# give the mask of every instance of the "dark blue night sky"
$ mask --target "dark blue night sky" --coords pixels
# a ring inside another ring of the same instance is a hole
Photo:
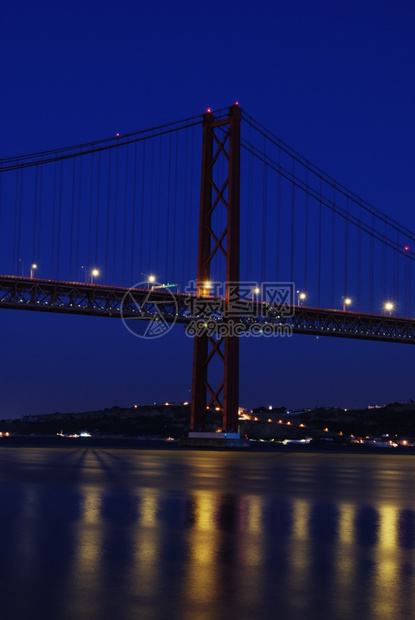
[[[4,0],[0,33],[2,95],[0,99],[0,158],[107,138],[204,113],[207,107],[222,108],[238,101],[244,110],[322,170],[379,209],[414,231],[415,97],[413,70],[415,63],[415,7],[409,2],[343,0],[324,2],[266,0],[259,2],[132,1],[70,2]],[[0,418],[17,417],[25,414],[92,410],[97,408],[190,399],[192,344],[179,326],[157,341],[146,342],[133,337],[117,320],[2,310],[0,328],[2,346]],[[412,347],[341,339],[298,336],[288,339],[245,339],[241,346],[241,406],[270,405],[297,408],[318,405],[361,406],[413,399],[414,351]]]

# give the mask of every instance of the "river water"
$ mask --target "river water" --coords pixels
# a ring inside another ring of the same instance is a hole
[[[133,450],[84,446],[62,448],[0,447],[0,616],[2,620],[128,620],[270,620],[341,620],[356,619],[403,620],[415,616],[415,455],[257,452],[241,453],[147,449]]]

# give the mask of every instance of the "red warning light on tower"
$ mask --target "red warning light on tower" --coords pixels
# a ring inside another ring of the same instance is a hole
[[[211,113],[211,108],[207,108],[207,113]]]

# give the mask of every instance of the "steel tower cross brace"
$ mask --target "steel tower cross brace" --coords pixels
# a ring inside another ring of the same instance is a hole
[[[204,287],[210,282],[212,261],[215,260],[215,269],[219,262],[224,285],[225,311],[229,310],[231,293],[234,299],[238,294],[240,251],[240,135],[241,109],[236,104],[229,108],[229,116],[216,120],[210,111],[205,114],[203,120],[203,137],[198,256],[197,271],[197,295],[202,296],[209,295],[209,290]],[[222,429],[229,432],[238,430],[239,356],[239,341],[237,336],[202,333],[202,335],[195,335],[194,344],[191,419],[191,431],[206,430],[206,412],[212,407],[222,411]],[[208,372],[218,361],[223,376],[212,383]],[[220,228],[221,218],[215,217],[219,209],[224,210],[226,223]],[[221,178],[217,171],[225,169],[225,177]],[[232,322],[232,318],[227,318],[228,325]],[[215,270],[215,281],[219,274]]]

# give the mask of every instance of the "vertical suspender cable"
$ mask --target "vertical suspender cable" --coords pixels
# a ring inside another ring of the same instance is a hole
[[[190,164],[190,193],[189,200],[190,204],[189,223],[189,235],[187,239],[188,251],[186,270],[187,271],[186,280],[186,285],[193,278],[193,261],[195,265],[197,263],[192,260],[192,240],[197,238],[197,234],[193,235],[192,225],[193,226],[194,198],[194,150],[195,130],[192,126],[191,133],[191,141]]]
[[[157,206],[156,237],[156,270],[157,274],[160,274],[161,262],[160,255],[161,221],[161,185],[162,163],[162,139],[160,136],[159,141],[158,171],[157,194]]]
[[[267,220],[267,174],[268,172],[266,164],[263,164],[263,170],[262,209],[262,229],[261,260],[261,280],[262,282],[266,281],[266,262]],[[266,152],[266,140],[264,136],[264,155]]]
[[[63,161],[61,158],[60,163],[60,172],[59,185],[58,208],[58,216],[57,239],[57,249],[56,272],[56,279],[59,279],[60,258],[61,246],[61,230],[62,208],[63,182]]]
[[[357,310],[364,311],[365,309],[363,304],[363,300],[361,294],[361,285],[362,263],[361,265],[362,259],[362,240],[361,229],[359,226],[357,234],[357,250],[356,275],[357,297],[357,301],[359,305]],[[361,221],[361,206],[359,209],[359,221]]]
[[[132,211],[131,238],[131,257],[130,278],[130,282],[133,283],[134,281],[133,277],[134,273],[134,260],[135,248],[134,244],[135,228],[136,205],[136,201],[137,163],[137,142],[135,142],[134,147],[134,159],[133,174],[134,172],[133,181],[133,188]],[[141,269],[139,273],[141,276]]]
[[[407,316],[412,316],[413,314],[412,301],[412,282],[413,264],[412,260],[407,259],[408,267],[408,311]]]
[[[116,276],[117,258],[117,244],[118,222],[118,205],[119,183],[119,166],[120,148],[119,145],[116,149],[116,158],[115,177],[114,200],[113,227],[113,234],[112,251],[113,255],[112,274],[112,281],[115,285],[119,281]]]
[[[403,305],[405,316],[409,316],[408,299],[408,261],[406,256],[404,256],[403,259],[404,270],[403,283],[404,292],[403,295],[404,304]]]
[[[331,243],[331,303],[331,308],[334,308],[335,305],[334,294],[335,266],[335,240],[336,226],[335,228],[336,221],[335,212],[333,209],[332,214],[332,220]],[[336,191],[333,187],[333,199],[332,203],[334,207],[336,203],[335,196]]]
[[[83,265],[84,271],[85,283],[87,279],[87,271],[91,265],[92,259],[92,241],[93,219],[93,189],[94,185],[93,181],[94,161],[94,154],[92,154],[90,160],[90,168],[89,191],[89,220],[88,233],[87,256],[87,264]]]
[[[108,155],[108,168],[107,191],[107,211],[106,216],[105,239],[105,251],[104,255],[105,265],[105,282],[109,283],[109,244],[110,222],[111,200],[111,178],[112,151],[110,148]]]
[[[308,290],[308,255],[309,233],[309,189],[308,184],[309,180],[308,169],[306,169],[306,183],[305,206],[305,233],[304,256],[304,288],[307,293]]]
[[[165,278],[169,277],[168,276],[169,254],[169,245],[170,211],[170,206],[171,184],[171,162],[172,140],[171,132],[169,135],[169,151],[168,170],[168,174],[167,193],[168,191],[167,200],[167,218],[166,231],[167,235],[166,244],[166,255],[165,274]]]
[[[124,203],[123,224],[123,228],[122,259],[122,277],[121,281],[124,285],[127,284],[126,265],[127,243],[127,224],[128,202],[128,182],[129,160],[130,145],[128,144],[126,147],[125,156],[125,160],[124,195]],[[131,280],[128,284],[132,286]]]
[[[386,299],[386,294],[387,272],[387,247],[385,243],[381,243],[381,296],[383,300]],[[385,221],[385,228],[384,235],[387,239],[387,225]]]
[[[101,151],[99,151],[98,156],[98,172],[97,185],[96,208],[96,224],[95,247],[95,263],[94,268],[96,268],[98,264],[98,258],[99,236],[99,229],[100,197],[100,193],[101,171]]]
[[[345,235],[344,246],[345,250],[344,255],[344,279],[343,296],[349,296],[348,283],[348,245],[349,241],[348,239],[349,235],[348,226],[349,222],[346,218],[345,225]],[[349,214],[349,197],[347,197],[346,210],[347,214]]]
[[[81,259],[79,255],[80,240],[81,222],[81,207],[82,185],[82,169],[83,157],[82,154],[79,158],[79,163],[78,186],[78,192],[77,209],[76,239],[75,256],[76,266],[75,273],[79,276],[79,268],[81,263]]]
[[[153,236],[152,232],[153,230],[154,208],[154,176],[155,154],[155,141],[154,136],[151,142],[150,172],[150,191],[149,214],[149,232],[148,237],[149,241],[148,254],[149,258],[148,263],[151,266],[153,263]]]
[[[3,181],[3,176],[1,172],[0,174],[0,229],[1,231],[2,223],[2,199]],[[14,257],[13,255],[13,259],[14,261]]]
[[[395,302],[398,303],[400,298],[399,292],[400,294],[400,272],[399,274],[401,259],[400,261],[400,256],[401,256],[399,251],[395,251],[396,263],[396,281]],[[401,247],[399,235],[399,233],[397,230],[397,241],[396,239],[397,248]]]
[[[15,180],[15,184],[14,207],[14,223],[13,246],[13,261],[15,261],[16,268],[16,272],[18,275],[20,270],[19,268],[20,266],[19,261],[22,260],[19,255],[19,251],[17,248],[18,240],[17,242],[18,236],[17,232],[18,214],[18,187],[19,187],[18,183],[19,175],[16,171]],[[22,276],[24,275],[22,266]]]
[[[41,240],[42,218],[42,214],[43,192],[43,180],[44,166],[40,163],[39,194],[39,200],[38,205],[39,203],[38,214],[38,221],[37,248],[37,252],[35,258],[36,262],[41,263]]]
[[[73,250],[73,245],[74,229],[75,207],[75,194],[76,172],[76,162],[77,158],[73,158],[72,163],[72,180],[71,189],[72,193],[71,200],[70,238],[69,255],[69,280],[72,280],[72,272]]]
[[[373,235],[370,235],[369,250],[370,254],[369,255],[369,312],[373,312],[374,287],[374,239]],[[374,219],[374,215],[372,218],[372,229],[375,225]]]
[[[397,253],[395,250],[393,253],[392,274],[392,287],[391,287],[393,292],[392,295],[394,300],[396,301],[397,299],[397,288],[396,284],[397,278]]]
[[[173,249],[171,265],[171,282],[175,282],[176,274],[176,265],[175,261],[176,255],[176,235],[177,201],[177,185],[178,163],[178,132],[175,132],[175,158],[174,165],[175,169],[174,174],[174,186],[173,209]],[[169,282],[169,279],[167,274],[167,278]]]
[[[21,168],[20,171],[19,195],[19,206],[18,229],[18,253],[20,256],[21,246],[21,231],[22,217],[23,195],[23,168]]]
[[[37,164],[35,167],[35,176],[34,199],[33,223],[32,253],[31,260],[34,264],[37,262],[36,242],[37,234],[37,212],[38,190],[38,170],[39,166]]]
[[[294,284],[294,253],[295,231],[295,185],[294,181],[295,175],[295,160],[296,159],[292,158],[292,185],[291,208],[291,257],[290,264],[290,282]]]
[[[3,189],[3,175],[0,171],[0,230],[3,230],[7,227],[3,225],[2,205]],[[15,270],[14,266],[15,258],[14,251],[14,247],[13,250],[11,257],[12,262],[11,267],[5,267],[13,274]],[[8,228],[10,232],[11,228],[9,223]]]
[[[55,158],[54,169],[53,194],[52,211],[52,227],[50,248],[51,248],[50,272],[52,277],[54,276],[55,270],[54,254],[55,244],[56,211],[57,199],[57,172],[58,164]]]
[[[190,243],[189,212],[189,135],[189,128],[185,132],[185,144],[184,177],[184,185],[183,204],[184,208],[183,231],[182,251],[181,249],[182,260],[180,278],[179,283],[180,281],[181,286],[180,290],[184,290],[185,283],[186,244]]]
[[[281,240],[281,194],[281,175],[282,174],[278,173],[277,184],[277,212],[276,235],[276,266],[275,264],[276,271],[275,275],[277,283],[281,279],[280,268],[280,262]],[[280,165],[281,150],[279,148],[278,153],[278,165]]]
[[[252,239],[254,232],[253,201],[253,168],[254,164],[253,157],[248,155],[247,164],[248,168],[247,173],[247,184],[246,217],[247,224],[246,237],[246,268],[245,276],[248,281],[257,279],[252,272]],[[251,127],[249,124],[249,140],[251,143]]]
[[[141,191],[141,200],[140,223],[140,247],[139,258],[140,256],[139,265],[139,272],[141,275],[143,268],[143,262],[144,250],[143,246],[144,238],[144,223],[145,201],[145,191],[146,187],[145,182],[146,145],[146,141],[143,142],[142,161],[142,171],[141,184],[142,182]]]
[[[321,265],[322,243],[322,185],[323,181],[320,176],[320,189],[319,194],[320,198],[319,203],[319,222],[318,245],[318,271],[317,275],[318,279],[318,307],[321,308]]]

